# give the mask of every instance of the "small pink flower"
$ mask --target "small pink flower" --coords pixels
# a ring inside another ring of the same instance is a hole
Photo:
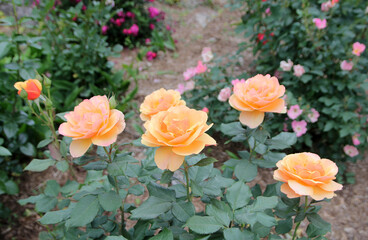
[[[304,68],[302,65],[298,64],[299,65],[295,65],[293,66],[294,74],[295,76],[300,77],[305,73],[305,69]]]
[[[166,25],[166,30],[170,31],[171,29],[170,25]]]
[[[364,53],[364,51],[366,47],[364,44],[357,42],[356,41],[353,45],[353,49],[352,53],[357,56],[360,56],[363,51]]]
[[[316,109],[312,108],[311,111],[312,112],[308,114],[308,117],[309,119],[312,123],[317,122],[320,115],[318,111]]]
[[[203,73],[207,71],[207,67],[206,65],[201,62],[203,61],[198,61],[198,64],[196,68],[196,73],[199,74]]]
[[[179,83],[181,84],[178,84],[178,88],[175,90],[177,91],[181,94],[183,94],[185,91],[185,85],[183,83]]]
[[[331,3],[331,1],[328,1],[321,4],[321,11],[326,12],[330,10],[330,8],[332,8],[333,7]]]
[[[86,11],[87,9],[86,5],[83,5],[82,7],[82,11]]]
[[[283,130],[284,132],[288,132],[288,127],[287,123],[283,123]]]
[[[218,100],[222,102],[225,102],[230,98],[231,94],[231,89],[228,87],[222,89],[221,90],[218,96]]]
[[[129,11],[126,13],[126,17],[130,18],[134,18],[135,16],[135,14]]]
[[[301,107],[298,105],[293,105],[293,107],[292,105],[288,111],[287,110],[287,115],[288,115],[290,119],[295,119],[302,114],[303,110],[299,108]]]
[[[190,79],[196,75],[197,74],[196,69],[197,68],[191,67],[193,68],[188,68],[183,74],[185,82],[186,81]]]
[[[210,47],[204,47],[201,54],[203,61],[204,62],[206,63],[211,61],[212,60],[214,56],[213,55]]]
[[[289,58],[287,62],[285,61],[281,61],[280,64],[280,68],[284,71],[289,71],[291,70],[293,66],[293,63]]]
[[[120,18],[115,20],[115,23],[119,28],[122,24],[123,22],[124,24],[125,20],[126,19]]]
[[[151,23],[150,25],[149,23],[149,27],[152,31],[153,30],[155,29],[155,25]]]
[[[265,12],[267,15],[271,14],[271,12],[270,8],[267,8],[265,11]]]
[[[150,61],[151,61],[157,57],[157,53],[150,51],[148,51],[146,55],[147,60]]]
[[[353,144],[357,146],[358,145],[361,143],[359,139],[360,135],[359,133],[355,133],[352,137],[352,140]]]
[[[359,152],[356,147],[350,145],[346,145],[346,147],[345,145],[343,149],[345,153],[345,154],[351,157],[354,157],[358,155],[359,153]]]
[[[103,27],[102,25],[101,31],[102,29],[102,34],[105,35],[106,35],[108,30],[108,26],[104,25]]]
[[[291,123],[293,131],[295,132],[297,137],[299,137],[305,134],[307,130],[306,125],[307,127],[307,122],[305,120],[299,121],[295,121],[295,120]]]
[[[111,18],[110,21],[112,24],[115,24],[115,19],[113,18]]]
[[[340,65],[341,69],[345,71],[349,71],[352,70],[354,64],[352,63],[354,62],[349,62],[345,60],[343,61],[342,61]]]
[[[313,21],[318,29],[322,29],[326,28],[327,24],[327,20],[325,19],[314,18]]]
[[[178,88],[176,90],[182,94],[186,91],[193,90],[195,86],[195,82],[193,81],[189,81],[184,84],[182,83],[178,84]]]
[[[240,83],[245,82],[245,79],[240,79],[242,80],[236,79],[234,80],[232,80],[231,83],[233,86],[233,88],[236,84]]]
[[[145,42],[147,45],[151,43],[151,41],[148,37],[146,40],[145,38]]]
[[[117,14],[119,17],[124,18],[125,16],[125,15],[123,11],[119,11]]]
[[[207,113],[208,114],[209,113],[209,109],[206,107],[205,107],[201,110]]]
[[[160,10],[157,9],[157,8],[150,6],[149,8],[148,6],[148,11],[151,18],[154,18],[160,14]]]
[[[139,29],[138,25],[134,24],[133,24],[130,29],[131,30],[131,34],[134,36],[137,36],[139,31]]]

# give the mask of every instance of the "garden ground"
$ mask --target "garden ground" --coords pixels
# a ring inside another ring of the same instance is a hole
[[[182,74],[188,67],[195,66],[200,57],[202,47],[211,47],[213,52],[217,55],[223,55],[235,53],[238,44],[244,40],[241,36],[234,33],[234,24],[240,20],[241,12],[230,12],[223,7],[226,1],[220,1],[213,7],[193,1],[182,1],[182,6],[159,5],[160,8],[167,12],[168,19],[171,25],[175,30],[173,37],[178,41],[176,53],[160,53],[157,59],[151,62],[144,61],[139,65],[142,69],[141,73],[144,77],[139,82],[139,91],[135,100],[139,104],[147,94],[162,87],[169,89],[175,89],[183,80]],[[348,164],[348,170],[356,174],[356,183],[352,185],[346,185],[330,203],[325,203],[320,215],[332,225],[332,233],[328,234],[328,239],[339,240],[355,240],[368,239],[368,209],[367,205],[368,195],[368,157],[356,164]],[[42,187],[45,179],[55,179],[64,183],[70,176],[60,173],[55,169],[51,168],[44,173],[25,173],[20,184],[20,195],[1,197],[7,204],[20,218],[11,223],[11,228],[1,228],[0,237],[7,239],[14,237],[18,239],[37,239],[38,232],[46,229],[36,222],[37,217],[31,208],[21,208],[15,203],[17,199],[25,198],[34,194],[36,190]],[[141,124],[140,119],[129,119],[127,128],[121,135],[119,141],[124,142],[130,141],[139,137],[131,124]],[[136,57],[136,50],[124,50],[120,58],[113,59],[118,67],[123,63],[129,63]],[[272,171],[262,170],[258,177],[254,181],[264,186],[268,183],[275,182],[272,178]],[[243,71],[247,70],[252,57],[250,53],[244,53],[242,59]],[[138,158],[142,157],[140,148],[132,147],[130,151],[135,152]],[[219,155],[218,160],[226,161],[226,155]],[[83,170],[78,169],[78,175],[82,178],[84,174]],[[197,204],[197,211],[204,207]],[[136,199],[128,199],[133,203]],[[220,144],[217,148],[224,148]]]

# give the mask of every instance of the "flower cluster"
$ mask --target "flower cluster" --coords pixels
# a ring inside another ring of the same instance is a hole
[[[303,135],[307,132],[307,121],[313,123],[317,122],[320,115],[318,111],[316,109],[312,108],[308,111],[306,111],[307,113],[305,120],[296,121],[296,119],[300,116],[302,116],[302,113],[305,112],[303,108],[302,110],[298,104],[295,105],[292,105],[287,112],[288,118],[286,118],[286,120],[290,119],[294,121],[291,122],[291,126],[297,137],[301,137]],[[284,131],[287,131],[287,124],[285,121],[284,126]]]
[[[297,77],[301,77],[305,72],[305,70],[303,66],[299,64],[298,65],[294,65],[294,64],[289,58],[286,63],[286,61],[281,61],[280,63],[280,67],[283,71],[288,72],[286,71],[291,71],[292,68],[294,72],[293,74]]]
[[[146,130],[142,137],[142,144],[151,147],[158,147],[154,158],[155,162],[160,169],[168,169],[171,171],[176,171],[183,164],[185,156],[193,154],[197,154],[203,150],[205,146],[216,145],[216,141],[205,132],[213,125],[207,125],[207,114],[203,111],[199,111],[186,107],[184,101],[180,99],[180,95],[179,91],[160,89],[147,96],[140,107],[142,121],[145,120],[144,126]]]

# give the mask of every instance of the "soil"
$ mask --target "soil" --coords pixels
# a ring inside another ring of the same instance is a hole
[[[183,80],[182,73],[189,67],[195,66],[197,61],[202,59],[200,55],[203,47],[210,47],[217,56],[221,56],[235,53],[238,44],[244,41],[243,37],[234,33],[234,24],[240,21],[241,12],[231,12],[224,7],[226,0],[215,1],[213,6],[203,3],[208,1],[182,0],[180,5],[168,5],[156,3],[157,7],[165,11],[168,22],[175,30],[173,37],[178,41],[176,52],[159,53],[157,59],[151,62],[145,61],[138,63],[143,77],[139,82],[139,90],[135,100],[139,104],[147,94],[162,87],[169,89],[175,89]],[[328,203],[324,203],[320,215],[332,225],[332,232],[327,235],[328,239],[337,240],[359,240],[368,239],[368,184],[368,157],[355,164],[348,164],[348,171],[355,173],[356,183],[352,185],[345,185],[343,191],[337,192],[337,196]],[[71,176],[61,173],[54,168],[50,168],[42,173],[35,173],[25,172],[20,179],[20,193],[15,196],[0,196],[0,200],[18,217],[0,221],[0,239],[8,239],[29,240],[38,239],[38,233],[46,229],[36,221],[39,217],[33,209],[33,205],[20,206],[16,203],[18,199],[22,199],[36,194],[38,190],[44,186],[46,179],[54,179],[61,183],[65,182]],[[132,128],[133,124],[141,125],[140,119],[130,119],[127,123],[127,128],[120,137],[119,142],[127,142],[138,138],[139,134]],[[118,68],[122,64],[130,64],[136,57],[137,50],[124,50],[119,58],[112,59]],[[262,187],[274,182],[271,170],[261,170],[254,183],[259,183]],[[222,152],[229,147],[220,144],[209,153],[224,162],[228,156]],[[244,71],[249,70],[249,64],[252,60],[252,55],[248,52],[244,52],[241,57]],[[135,154],[137,158],[142,158],[142,149],[133,146],[130,150]],[[85,174],[83,170],[78,169],[78,177],[82,180]],[[196,203],[196,211],[203,211],[203,205]],[[136,197],[129,197],[127,202],[136,203]],[[130,227],[134,225],[134,221],[128,221],[126,226]],[[139,198],[143,200],[147,198],[147,193]]]

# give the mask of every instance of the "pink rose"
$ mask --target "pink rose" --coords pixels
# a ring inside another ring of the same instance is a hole
[[[150,51],[148,51],[146,55],[147,60],[150,61],[151,61],[157,57],[157,53]]]
[[[305,134],[307,130],[306,125],[307,127],[307,122],[305,120],[299,121],[295,121],[295,120],[291,123],[293,131],[295,132],[297,137],[299,137]]]
[[[301,107],[298,105],[293,105],[293,107],[292,105],[288,111],[287,110],[287,115],[288,115],[290,119],[295,119],[302,114],[303,110],[299,108]]]
[[[218,96],[218,100],[222,102],[226,102],[229,98],[231,95],[231,89],[228,87],[222,89],[221,90]]]
[[[203,73],[207,71],[207,67],[206,65],[201,62],[203,61],[198,61],[198,64],[196,68],[196,73],[199,74]]]
[[[299,65],[295,65],[293,66],[294,74],[295,76],[300,77],[305,73],[305,69],[304,68],[302,65],[298,64]]]
[[[204,47],[201,54],[203,61],[204,62],[206,63],[211,61],[212,60],[214,56],[213,55],[210,47]]]
[[[330,8],[332,8],[333,7],[331,3],[331,1],[328,1],[321,4],[321,11],[326,12],[330,10]]]
[[[346,145],[346,147],[345,145],[343,149],[345,153],[345,154],[351,157],[354,157],[358,155],[359,153],[359,152],[356,147],[350,145]]]
[[[138,25],[134,24],[133,24],[130,29],[131,33],[133,36],[137,36],[139,31],[139,29]]]
[[[293,66],[293,63],[289,58],[287,62],[285,61],[281,61],[280,64],[280,68],[284,71],[289,71],[291,70]]]
[[[357,56],[360,56],[363,51],[364,53],[364,51],[366,47],[364,44],[357,42],[356,41],[353,45],[353,49],[352,53]]]
[[[149,23],[149,27],[152,31],[153,30],[155,29],[155,25],[151,23],[150,25]]]
[[[151,43],[151,41],[148,37],[146,40],[145,38],[145,42],[147,45]]]
[[[327,20],[325,19],[314,18],[313,21],[318,29],[322,29],[326,28],[327,24]]]
[[[205,107],[201,110],[207,113],[208,114],[209,113],[209,109],[206,107]]]
[[[183,74],[185,82],[186,81],[190,79],[196,75],[197,74],[196,69],[197,68],[192,67],[190,68],[188,68]]]
[[[352,63],[354,62],[349,62],[345,60],[343,61],[342,61],[340,65],[341,69],[345,71],[349,71],[352,70],[354,64]]]
[[[312,123],[317,122],[320,115],[318,111],[316,109],[312,108],[311,111],[312,112],[308,114],[308,117],[309,119]]]
[[[180,83],[179,85],[178,83],[178,88],[175,90],[181,93],[179,94],[183,94],[186,91],[193,90],[195,86],[195,82],[193,81],[189,81],[184,84]]]
[[[157,9],[157,8],[150,6],[149,8],[148,6],[148,11],[151,18],[154,18],[160,14],[160,10]]]
[[[271,12],[270,8],[267,8],[265,11],[266,14],[269,15],[271,14]]]
[[[359,133],[355,133],[352,137],[353,144],[357,146],[357,145],[361,145],[359,144],[361,143],[359,139],[360,135]]]

